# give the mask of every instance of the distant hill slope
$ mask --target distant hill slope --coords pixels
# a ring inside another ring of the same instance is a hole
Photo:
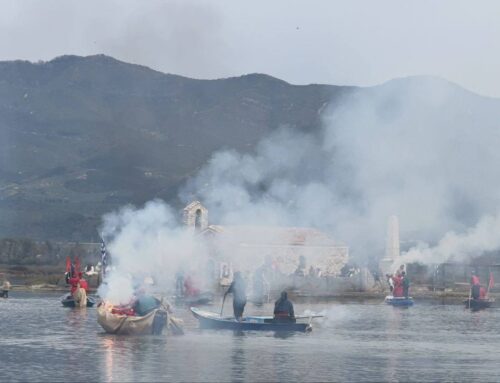
[[[21,236],[43,239],[88,241],[96,237],[96,228],[102,214],[129,202],[139,204],[157,196],[169,200],[175,197],[179,185],[196,172],[214,151],[225,147],[250,151],[260,139],[281,126],[307,131],[316,130],[320,125],[320,111],[325,105],[355,88],[321,85],[295,86],[266,75],[256,74],[217,80],[196,80],[157,72],[145,67],[125,63],[103,55],[89,57],[63,56],[48,62],[35,64],[23,61],[0,62],[0,237]]]

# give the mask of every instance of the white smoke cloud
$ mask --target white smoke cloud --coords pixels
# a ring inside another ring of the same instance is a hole
[[[124,304],[129,302],[135,289],[143,284],[145,278],[152,277],[157,287],[165,291],[171,289],[174,285],[175,273],[182,269],[187,272],[191,270],[203,270],[203,262],[206,258],[202,244],[194,241],[192,235],[179,222],[179,214],[164,202],[157,200],[148,202],[143,208],[127,206],[118,211],[103,216],[102,234],[112,258],[113,269],[106,278],[107,284],[102,285],[99,291],[99,295],[115,304],[119,303]]]
[[[324,115],[324,127],[316,132],[298,132],[289,128],[282,128],[262,141],[251,155],[228,151],[216,153],[195,179],[191,180],[181,194],[185,202],[196,197],[208,206],[212,222],[223,224],[270,224],[296,226],[314,226],[326,231],[349,245],[355,258],[366,259],[382,256],[387,218],[394,213],[400,217],[403,239],[435,243],[450,230],[462,231],[473,225],[485,215],[495,212],[500,204],[498,192],[500,175],[500,159],[498,125],[500,118],[499,100],[480,97],[441,79],[429,77],[418,77],[392,81],[376,88],[355,90],[328,108]]]
[[[499,101],[476,96],[450,83],[434,78],[410,78],[390,82],[381,87],[353,91],[325,110],[323,128],[313,132],[303,132],[283,127],[262,141],[251,154],[229,150],[215,153],[209,162],[181,191],[180,196],[186,203],[198,198],[209,208],[210,224],[275,225],[319,228],[349,245],[353,258],[365,262],[383,257],[387,218],[394,213],[400,217],[402,239],[419,240],[422,244],[410,250],[403,260],[435,263],[453,259],[463,261],[487,251],[499,250],[500,244],[500,219],[498,215],[500,167]],[[160,201],[152,201],[142,209],[128,207],[104,217],[103,234],[108,241],[116,269],[108,280],[108,291],[101,291],[104,296],[120,302],[129,299],[130,292],[142,277],[149,274],[162,283],[173,285],[173,276],[178,267],[185,266],[200,270],[207,259],[205,250],[197,246],[178,220],[180,214]]]
[[[412,248],[406,252],[398,263],[410,263],[417,262],[426,264],[435,263],[440,263],[452,260],[459,262],[466,261],[484,253],[500,249],[500,214],[483,216],[475,226],[468,229],[462,233],[457,233],[453,231],[446,233],[442,239],[440,239],[436,246],[430,247],[428,244],[422,243]]]

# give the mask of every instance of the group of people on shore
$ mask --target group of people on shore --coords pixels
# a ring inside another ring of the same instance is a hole
[[[389,287],[393,297],[401,298],[403,297],[407,299],[409,298],[410,279],[407,275],[403,265],[401,265],[399,269],[392,275],[388,274],[386,276]]]

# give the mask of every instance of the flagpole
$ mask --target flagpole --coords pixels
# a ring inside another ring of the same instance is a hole
[[[104,240],[103,241],[103,236],[99,234],[99,238],[101,239],[101,246],[100,250],[101,254],[101,274],[102,282],[104,282],[104,279],[106,275],[107,257],[107,252]]]
[[[489,268],[489,279],[488,286],[486,294],[486,296],[484,297],[488,298],[489,292],[492,285],[493,280],[493,276],[491,271]]]

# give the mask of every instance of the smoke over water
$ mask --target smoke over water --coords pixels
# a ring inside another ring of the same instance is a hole
[[[464,261],[485,251],[497,250],[500,246],[500,218],[495,214],[500,206],[500,128],[500,100],[480,97],[441,79],[419,77],[392,81],[379,87],[351,90],[345,97],[326,108],[320,108],[324,122],[320,129],[306,132],[283,127],[261,141],[252,153],[242,153],[232,150],[215,153],[205,167],[181,189],[180,196],[185,203],[198,199],[209,209],[209,223],[231,225],[274,225],[319,228],[350,247],[350,258],[363,263],[382,258],[384,251],[387,218],[394,213],[399,216],[402,240],[419,243],[404,256],[404,260],[432,263],[454,259]],[[139,211],[128,207],[104,217],[103,232],[119,271],[109,278],[108,290],[126,283],[132,287],[134,275],[153,273],[160,280],[168,281],[177,268],[191,262],[197,264],[194,254],[202,257],[206,252],[195,249],[190,236],[180,225],[177,213],[160,201],[152,201]]]
[[[147,278],[152,278],[157,289],[167,290],[173,286],[175,273],[179,270],[189,271],[203,264],[204,249],[193,242],[192,237],[180,224],[177,212],[160,200],[149,201],[142,209],[137,209],[131,206],[127,206],[116,212],[108,214],[103,217],[103,224],[101,229],[104,239],[108,244],[108,249],[112,257],[113,269],[106,278],[108,283],[100,287],[99,294],[115,304],[124,304],[129,302],[135,289],[140,286],[148,288]]]

